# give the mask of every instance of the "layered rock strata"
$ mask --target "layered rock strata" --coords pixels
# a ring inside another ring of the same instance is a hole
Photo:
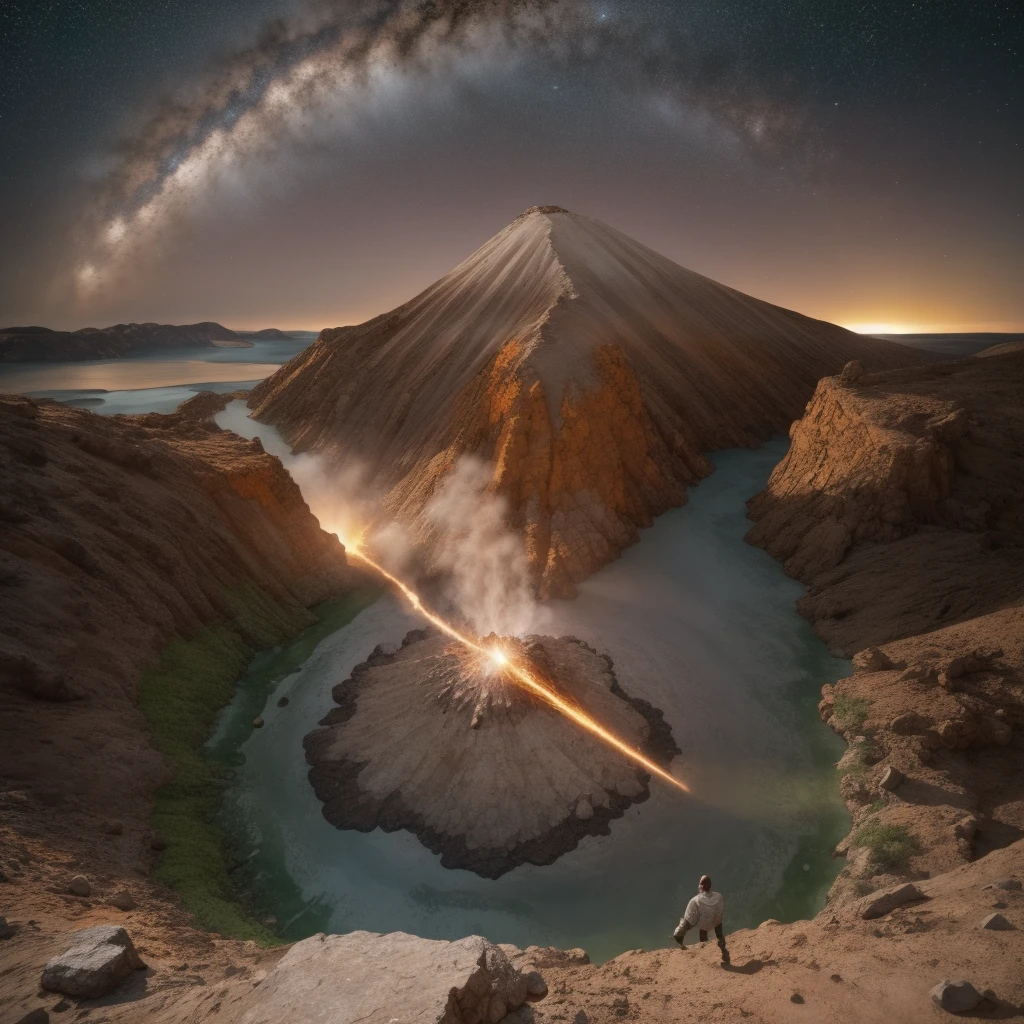
[[[26,802],[5,809],[73,821],[89,835],[107,819],[118,821],[120,831],[99,841],[142,866],[151,859],[148,823],[153,791],[168,778],[165,764],[149,743],[137,700],[139,679],[170,641],[190,639],[208,626],[225,623],[252,648],[292,634],[315,620],[307,607],[350,586],[350,573],[338,538],[323,532],[280,462],[254,443],[219,429],[207,420],[201,395],[190,409],[174,416],[100,417],[86,411],[14,396],[0,396],[0,701],[0,774],[5,788],[21,793]]]
[[[575,847],[583,835],[609,835],[609,821],[648,796],[649,775],[617,751],[523,689],[486,656],[477,656],[443,634],[415,629],[394,653],[378,649],[332,692],[337,705],[304,740],[310,779],[328,820],[340,828],[410,830],[450,868],[466,868],[486,877],[497,877],[521,863],[548,864]],[[678,751],[660,712],[645,702],[628,697],[617,684],[610,660],[575,638],[530,637],[524,642],[501,640],[502,648],[602,725],[659,764],[667,764]]]
[[[554,206],[528,210],[440,281],[409,302],[362,325],[323,331],[317,342],[253,389],[250,401],[256,418],[275,424],[297,450],[320,452],[338,463],[357,462],[379,492],[378,523],[402,522],[413,534],[418,550],[431,551],[436,531],[422,514],[435,489],[463,454],[478,456],[493,466],[490,488],[507,499],[510,525],[521,533],[540,595],[571,596],[577,583],[619,554],[657,514],[685,502],[687,489],[712,470],[705,451],[759,444],[797,418],[819,379],[855,357],[874,369],[930,361],[931,355],[863,336],[754,299],[688,271],[611,228]]]
[[[750,502],[750,540],[766,548],[809,588],[798,607],[833,650],[853,656],[854,675],[824,689],[821,715],[852,744],[842,763],[842,791],[854,815],[854,831],[846,845],[856,877],[887,873],[915,876],[944,870],[1024,836],[1024,512],[1024,350],[1010,348],[957,362],[870,375],[855,366],[821,382],[803,418],[793,425],[791,450],[773,473],[765,491]],[[877,848],[884,836],[902,835],[900,858]]]

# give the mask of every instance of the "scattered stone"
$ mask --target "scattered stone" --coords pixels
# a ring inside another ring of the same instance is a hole
[[[957,822],[954,828],[954,833],[958,839],[971,840],[975,836],[978,830],[978,821],[976,817],[972,815],[964,818]]]
[[[852,660],[853,667],[857,670],[868,672],[885,671],[893,669],[895,663],[882,651],[876,647],[869,647],[855,654]]]
[[[884,916],[896,908],[910,902],[929,898],[910,882],[902,885],[874,894],[863,902],[860,913],[861,919],[870,920]]]
[[[136,909],[137,904],[129,892],[123,891],[114,896],[110,901],[110,905],[118,909],[126,912]]]
[[[894,790],[905,780],[905,776],[897,769],[891,766],[884,767],[879,783],[880,789],[890,792]]]
[[[88,880],[83,876],[79,875],[73,877],[68,885],[68,892],[74,895],[82,897],[87,897],[91,895],[92,891],[91,885]]]
[[[119,821],[109,821],[106,826],[106,834],[114,836],[118,836],[123,834],[123,824]]]
[[[5,917],[0,916],[0,940],[10,939],[15,933],[15,929],[9,925]]]
[[[252,721],[253,728],[258,729],[262,728],[265,724],[262,716],[258,716]]]
[[[67,950],[51,959],[44,968],[41,981],[42,988],[76,998],[97,998],[109,992],[134,971],[145,967],[125,929],[117,926],[105,925],[81,930],[73,934],[73,943]]]
[[[49,1024],[49,1013],[43,1008],[36,1008],[24,1015],[15,1022],[15,1024]]]
[[[975,1009],[984,997],[967,980],[951,981],[945,980],[934,986],[930,993],[932,1000],[942,1009],[952,1013],[962,1013]]]
[[[286,707],[289,703],[289,698],[283,695],[277,702],[277,707]]]
[[[830,974],[830,980],[836,983],[841,983],[842,979],[841,975],[837,973]]]
[[[844,366],[839,378],[843,384],[852,384],[857,382],[863,375],[863,367],[859,360],[850,360]]]
[[[983,919],[980,924],[980,928],[989,930],[1010,931],[1017,930],[1015,926],[1000,913],[992,913]]]
[[[150,842],[150,849],[156,852],[161,852],[167,849],[167,845],[166,841],[160,833],[154,833]]]
[[[793,993],[790,998],[790,1001],[795,1004],[803,1004],[805,1001],[804,997],[798,993]]]
[[[1016,879],[1011,877],[998,880],[982,887],[983,891],[994,889],[1000,889],[1006,891],[1022,891],[1022,882]]]
[[[548,987],[541,974],[537,971],[530,971],[525,976],[527,994],[527,998],[531,1000],[538,1000],[543,998],[547,995]]]
[[[1008,722],[996,717],[982,716],[979,722],[981,732],[984,739],[991,744],[1004,746],[1009,744],[1012,738],[1012,728]]]
[[[238,1014],[249,1024],[277,1024],[285,1020],[329,1020],[334,1024],[353,1024],[370,1019],[429,1020],[458,1020],[495,1023],[527,1002],[528,983],[500,948],[476,935],[453,942],[423,939],[403,933],[376,934],[358,931],[342,935],[317,935],[293,945],[256,990],[244,996]]]
[[[590,1024],[590,1019],[584,1010],[579,1010],[573,1020],[572,1024]]]

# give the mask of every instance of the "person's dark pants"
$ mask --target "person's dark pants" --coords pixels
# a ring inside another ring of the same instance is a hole
[[[721,923],[715,926],[715,932],[718,945],[721,951],[722,959],[724,963],[729,963],[730,957],[726,947],[724,936],[723,926]],[[687,927],[681,927],[676,930],[674,937],[680,946],[684,946],[685,933],[690,929]],[[703,943],[708,941],[708,933],[704,930],[698,930],[699,941]]]

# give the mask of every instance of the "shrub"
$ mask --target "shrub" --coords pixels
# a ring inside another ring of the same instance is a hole
[[[856,732],[862,730],[867,718],[870,708],[870,702],[862,698],[855,698],[843,693],[837,693],[833,701],[833,717],[838,725],[844,730]]]
[[[881,823],[877,821],[871,821],[862,826],[855,834],[853,840],[854,845],[868,848],[876,865],[884,870],[892,870],[905,866],[912,855],[920,851],[920,844],[906,826]]]

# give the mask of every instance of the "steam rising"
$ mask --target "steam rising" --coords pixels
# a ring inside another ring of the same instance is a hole
[[[437,529],[441,539],[437,554],[439,566],[451,574],[451,589],[448,596],[478,634],[522,635],[539,630],[540,609],[534,597],[527,560],[521,538],[511,532],[506,524],[507,504],[502,497],[487,491],[493,472],[485,462],[470,456],[463,456],[425,509],[427,518]]]
[[[757,88],[744,86],[738,65],[719,54],[700,52],[686,38],[667,38],[629,16],[611,18],[584,0],[340,0],[322,0],[292,22],[267,25],[256,44],[221,61],[216,72],[184,94],[164,103],[122,147],[115,167],[102,183],[83,223],[83,250],[73,276],[78,296],[88,297],[128,270],[208,192],[224,181],[236,180],[249,164],[269,159],[286,144],[310,134],[316,116],[329,109],[344,118],[398,80],[453,71],[460,60],[469,56],[480,65],[509,63],[531,53],[562,67],[594,65],[624,89],[669,108],[701,112],[755,151],[769,151],[799,132],[802,121],[792,104],[782,105]]]

